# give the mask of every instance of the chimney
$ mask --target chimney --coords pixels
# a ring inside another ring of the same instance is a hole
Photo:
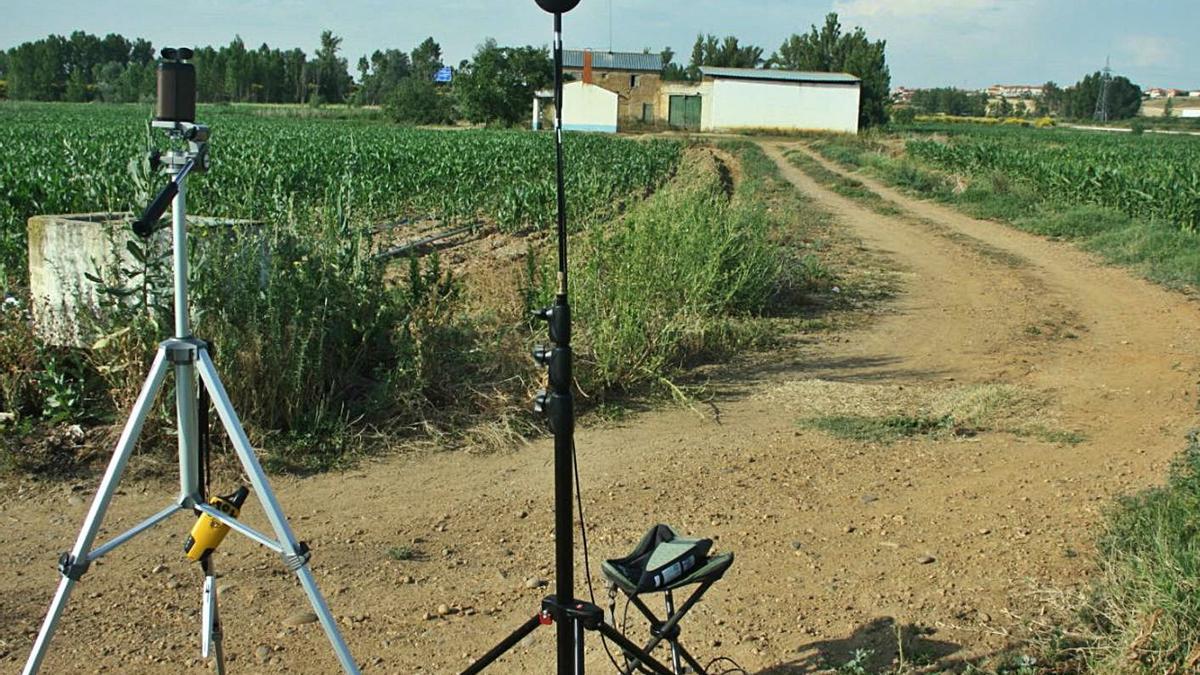
[[[589,50],[585,50],[583,54],[583,72],[582,81],[587,84],[593,84],[593,53]]]

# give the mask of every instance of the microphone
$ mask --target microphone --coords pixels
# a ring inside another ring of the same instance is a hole
[[[559,14],[568,12],[573,9],[579,4],[580,0],[535,0],[538,6],[545,11],[550,13]]]

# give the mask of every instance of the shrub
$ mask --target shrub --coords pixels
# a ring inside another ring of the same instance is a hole
[[[400,81],[386,107],[390,119],[404,123],[431,125],[447,124],[453,121],[453,105],[449,96],[443,95],[434,83],[418,77],[407,77]]]
[[[912,124],[916,118],[915,110],[909,106],[897,107],[891,110],[891,123],[897,125],[905,125]]]
[[[765,310],[781,275],[781,257],[769,239],[769,221],[763,208],[752,199],[729,194],[718,167],[688,163],[674,182],[612,226],[589,228],[576,247],[579,263],[574,277],[574,296],[580,323],[578,375],[584,392],[637,389],[640,385],[655,384],[687,363],[741,346],[737,318],[753,316]]]

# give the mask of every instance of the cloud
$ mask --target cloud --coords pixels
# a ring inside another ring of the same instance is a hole
[[[841,15],[852,17],[885,17],[902,18],[925,17],[943,17],[998,10],[1010,5],[1023,3],[1003,2],[999,0],[835,0],[833,9]]]
[[[1177,39],[1151,35],[1141,34],[1124,36],[1120,43],[1120,49],[1129,62],[1138,67],[1156,67],[1176,65],[1179,61],[1179,57],[1183,52],[1182,46]]]

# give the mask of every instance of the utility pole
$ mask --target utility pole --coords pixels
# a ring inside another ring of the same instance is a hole
[[[1112,79],[1112,73],[1110,65],[1110,60],[1106,56],[1106,65],[1102,72],[1099,92],[1095,108],[1094,117],[1095,121],[1105,122],[1109,121],[1110,115],[1109,102]]]

